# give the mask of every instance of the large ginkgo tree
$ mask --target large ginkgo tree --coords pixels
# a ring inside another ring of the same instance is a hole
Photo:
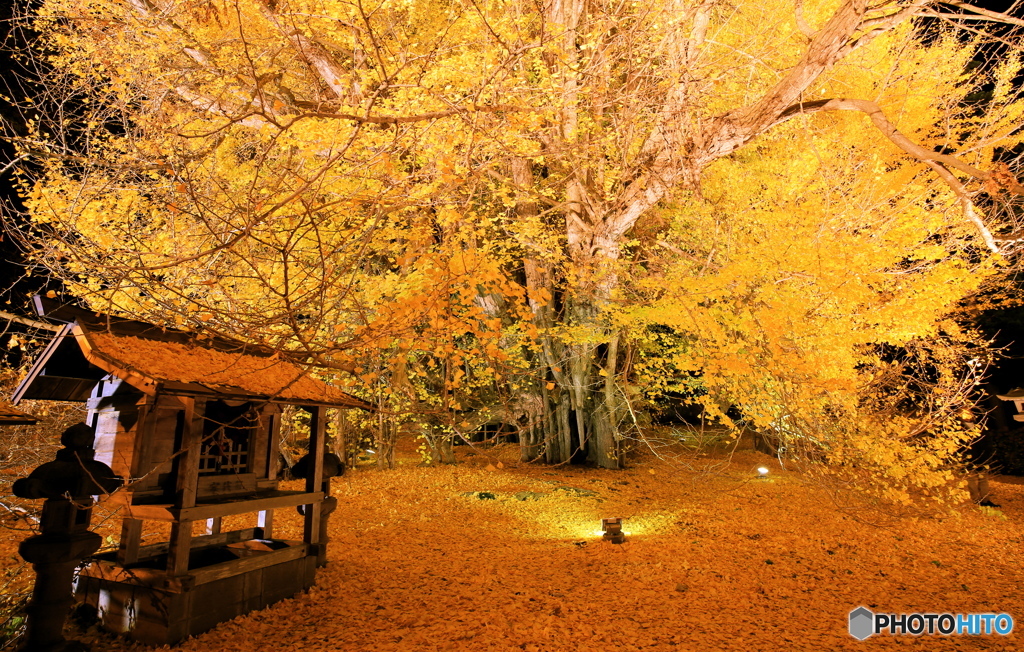
[[[951,407],[967,405],[977,363],[961,359],[969,337],[945,316],[1000,268],[1015,243],[1013,213],[996,207],[1022,189],[1005,163],[1019,140],[1017,19],[988,10],[927,0],[737,0],[371,0],[45,0],[25,20],[38,36],[34,56],[45,73],[32,135],[20,137],[36,262],[64,278],[70,291],[100,309],[256,340],[338,373],[339,380],[380,399],[387,415],[416,410],[433,435],[460,435],[491,417],[520,424],[524,458],[621,465],[622,440],[648,395],[690,384],[709,414],[724,416],[729,405],[813,457],[937,483],[970,431],[950,425]],[[910,360],[922,356],[930,389],[907,406]]]

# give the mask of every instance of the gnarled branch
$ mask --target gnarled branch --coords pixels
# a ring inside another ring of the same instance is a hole
[[[1024,186],[1014,181],[1008,181],[1001,178],[997,179],[993,173],[982,170],[968,164],[956,157],[929,150],[915,143],[903,134],[891,123],[877,104],[868,100],[841,98],[832,98],[799,103],[785,109],[770,126],[774,126],[795,116],[822,111],[839,110],[858,111],[866,114],[877,128],[891,141],[905,151],[923,162],[933,162],[956,169],[982,181],[995,180],[1004,188],[1015,194],[1024,195]]]
[[[965,187],[951,172],[950,168],[958,170],[978,180],[992,182],[1015,194],[1024,195],[1024,187],[1013,178],[988,172],[970,165],[956,157],[929,150],[915,143],[903,134],[891,123],[877,104],[867,100],[832,98],[799,103],[784,110],[774,122],[773,126],[796,116],[822,111],[839,110],[859,111],[867,115],[875,126],[892,142],[910,155],[931,167],[949,186],[957,196],[963,208],[966,217],[976,225],[987,247],[994,252],[999,252],[996,240],[979,216]]]

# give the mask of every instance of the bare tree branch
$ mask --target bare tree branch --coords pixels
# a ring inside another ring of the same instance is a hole
[[[5,311],[0,311],[0,318],[7,320],[7,321],[29,326],[34,328],[56,332],[60,332],[64,326],[59,326],[36,320],[19,316]]]
[[[942,2],[941,4],[952,6],[971,12],[994,22],[998,22],[1009,25],[1024,26],[1024,20],[1011,16],[1007,13],[1003,13],[961,2]],[[952,14],[942,14],[954,18],[979,20],[981,18],[964,15]]]
[[[307,37],[295,26],[284,23],[274,9],[272,4],[264,0],[259,3],[260,8],[265,16],[293,45],[304,58],[311,68],[316,71],[322,81],[327,85],[337,98],[342,99],[350,95],[349,91],[344,82],[345,76],[342,68],[321,44]]]
[[[548,109],[541,107],[526,107],[510,105],[478,105],[474,104],[468,107],[459,107],[447,110],[408,115],[400,115],[380,116],[366,115],[362,116],[344,113],[324,112],[311,112],[300,115],[296,119],[308,117],[314,117],[343,120],[357,123],[368,124],[388,125],[421,122],[474,113],[531,112],[542,112]]]

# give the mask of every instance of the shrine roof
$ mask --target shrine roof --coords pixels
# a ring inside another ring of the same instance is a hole
[[[39,420],[34,416],[17,409],[5,402],[0,402],[0,425],[34,425]]]
[[[220,337],[208,337],[137,321],[112,317],[81,309],[62,306],[47,310],[47,304],[37,299],[37,309],[41,314],[67,323],[42,354],[15,393],[14,400],[37,399],[85,401],[99,380],[111,373],[142,393],[272,401],[277,403],[371,409],[371,405],[312,376],[301,366],[281,353],[262,347]]]

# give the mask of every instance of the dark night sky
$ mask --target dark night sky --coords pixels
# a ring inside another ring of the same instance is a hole
[[[23,254],[7,232],[0,232],[0,299],[0,308],[16,312],[24,312],[24,299],[27,293],[39,288],[38,279],[34,282],[24,279]],[[16,44],[8,28],[13,11],[12,2],[0,3],[0,42],[4,43],[0,56],[0,94],[16,97],[24,96],[25,92],[20,86],[16,63],[8,50]],[[0,201],[3,205],[2,217],[5,229],[18,219],[18,214],[24,209],[13,186],[14,178],[10,170],[0,176]],[[19,132],[24,118],[7,103],[0,101],[0,116],[3,120],[5,130],[12,127]],[[0,169],[14,158],[13,146],[0,139]]]
[[[0,267],[0,310],[31,317],[35,316],[28,300],[31,295],[47,288],[47,280],[42,274],[29,278],[25,277],[25,258],[17,243],[7,231],[20,220],[24,208],[14,188],[14,176],[8,171],[0,175]],[[14,9],[12,0],[0,0],[0,94],[21,99],[28,94],[19,80],[18,65],[11,55],[10,48],[24,46],[17,43],[10,29],[10,20]],[[15,367],[25,363],[33,354],[34,345],[26,349],[11,346],[11,335],[26,334],[38,343],[46,341],[39,331],[0,319],[0,363]],[[24,117],[7,102],[0,100],[0,118],[3,122],[3,134],[24,132]],[[14,147],[0,138],[0,170],[14,159]],[[51,281],[50,287],[57,288]]]

